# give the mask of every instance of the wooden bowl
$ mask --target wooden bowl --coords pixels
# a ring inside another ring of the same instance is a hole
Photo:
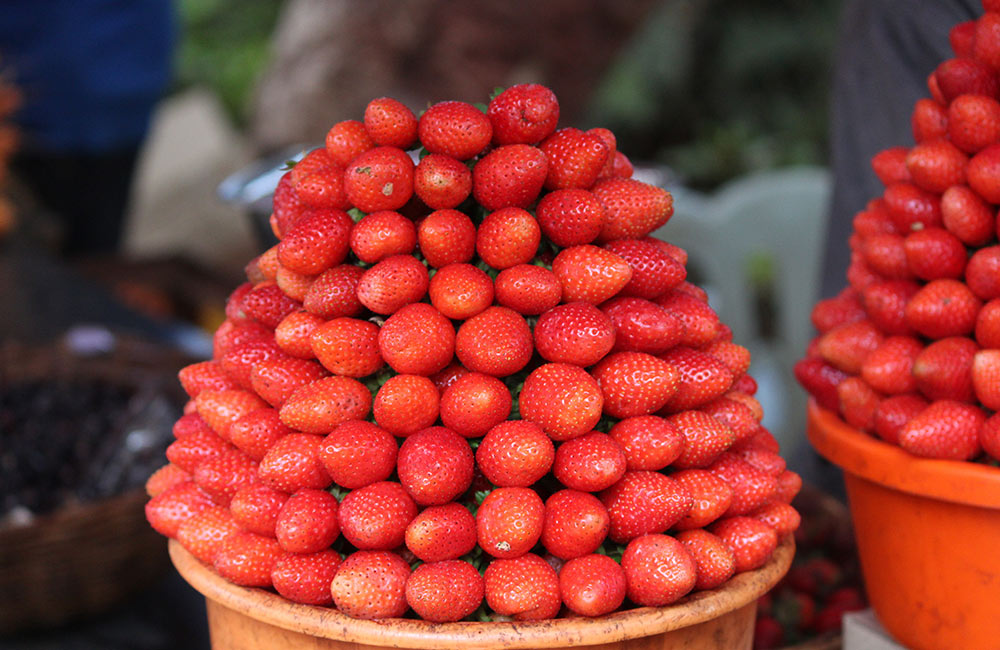
[[[790,536],[782,542],[768,563],[763,568],[736,576],[719,589],[698,592],[668,607],[633,609],[597,618],[566,618],[534,622],[458,623],[438,624],[408,619],[369,621],[350,618],[333,609],[294,604],[267,590],[240,587],[226,581],[172,540],[169,544],[170,557],[180,574],[205,597],[213,650],[251,650],[280,647],[284,650],[347,650],[401,648],[448,650],[591,647],[602,650],[680,648],[687,650],[750,650],[752,643],[757,599],[775,585],[787,571],[794,554],[794,543]]]

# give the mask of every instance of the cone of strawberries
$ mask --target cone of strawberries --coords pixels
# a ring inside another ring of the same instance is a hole
[[[1000,12],[1000,2],[985,0],[985,16],[952,27],[949,38],[956,57],[942,62],[928,77],[929,96],[916,101],[912,115],[914,145],[892,147],[873,156],[872,167],[886,189],[854,217],[847,285],[837,296],[820,301],[813,309],[812,321],[819,333],[795,369],[799,381],[821,406],[839,413],[848,424],[921,457],[993,463],[1000,455],[1000,347],[1000,251],[997,214],[1000,194]]]
[[[289,169],[276,187],[271,224],[280,242],[246,265],[247,282],[234,290],[214,339],[214,358],[183,368],[179,378],[191,399],[161,468],[148,481],[150,524],[234,584],[271,589],[290,601],[336,608],[348,616],[369,619],[415,615],[428,621],[549,619],[563,615],[598,616],[627,607],[669,605],[693,591],[719,588],[735,574],[762,567],[800,519],[790,504],[802,481],[785,467],[774,438],[763,426],[747,349],[734,343],[701,289],[686,281],[686,252],[648,235],[672,217],[670,193],[632,178],[633,168],[608,129],[558,128],[558,100],[547,87],[525,83],[494,94],[487,107],[446,100],[417,115],[393,98],[370,101],[362,120],[333,125],[324,144]]]

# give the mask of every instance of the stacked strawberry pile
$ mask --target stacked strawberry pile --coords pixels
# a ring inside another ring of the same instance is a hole
[[[647,236],[672,216],[670,194],[631,178],[632,167],[607,129],[556,128],[560,109],[552,91],[539,85],[517,85],[495,96],[486,108],[455,101],[433,104],[418,118],[397,100],[372,100],[362,121],[342,121],[330,129],[325,147],[311,152],[284,175],[276,189],[272,225],[281,242],[247,265],[248,280],[227,300],[227,319],[215,334],[215,358],[184,368],[179,377],[192,402],[176,425],[167,465],[149,479],[148,521],[235,584],[273,588],[291,601],[336,607],[353,618],[400,617],[410,610],[431,621],[553,618],[565,611],[595,617],[631,604],[661,606],[766,563],[780,539],[799,524],[790,502],[802,482],[786,466],[761,418],[746,348],[736,345],[698,287],[686,282],[685,251]]]
[[[854,217],[848,285],[838,296],[818,302],[811,315],[819,334],[795,369],[799,381],[823,407],[839,412],[848,423],[919,456],[961,460],[1000,455],[1000,368],[1000,252],[997,210],[1000,196],[1000,2],[985,0],[987,14],[952,28],[949,39],[956,56],[940,64],[928,77],[930,97],[917,100],[911,117],[915,146],[890,148],[875,155],[871,165],[886,189]]]

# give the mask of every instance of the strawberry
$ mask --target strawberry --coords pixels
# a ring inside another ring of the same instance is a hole
[[[416,229],[412,221],[396,212],[387,210],[372,213],[365,216],[350,230],[350,250],[364,263],[373,264],[392,255],[406,255],[412,252],[416,245]]]
[[[593,185],[608,159],[610,153],[606,143],[598,136],[570,127],[557,131],[540,143],[539,148],[544,154],[548,163],[548,171],[545,180],[545,188],[550,190],[569,189],[586,189]]]
[[[904,241],[904,249],[909,269],[919,278],[927,281],[943,278],[961,278],[966,265],[967,255],[964,244],[958,237],[942,228],[926,228],[909,234]]]
[[[628,178],[612,178],[598,181],[591,190],[605,208],[606,216],[598,241],[604,242],[626,238],[641,238],[665,224],[673,214],[673,202],[671,194],[661,188]]]
[[[720,361],[728,368],[735,378],[744,374],[748,371],[751,361],[751,355],[749,350],[744,346],[723,340],[718,341],[710,344],[704,348],[704,352]]]
[[[291,172],[289,171],[282,175],[275,189],[272,204],[273,213],[271,219],[272,228],[276,237],[281,238],[286,231],[298,221],[308,208],[298,196],[295,190]]]
[[[210,506],[187,519],[181,524],[177,532],[177,539],[185,549],[202,562],[211,565],[228,537],[241,529],[234,520],[228,509],[217,506]]]
[[[260,461],[276,441],[294,431],[280,422],[278,411],[273,408],[264,408],[247,413],[232,423],[229,430],[229,438],[233,445],[255,460]]]
[[[441,505],[452,501],[464,493],[470,485],[473,477],[474,453],[464,438],[448,428],[438,426],[425,429],[406,438],[398,450],[397,471],[400,482],[416,503],[421,506]]]
[[[775,496],[775,501],[785,503],[791,503],[802,487],[802,480],[800,475],[790,470],[786,470],[782,474],[777,477],[778,489]]]
[[[976,20],[970,20],[954,25],[949,31],[949,42],[956,57],[965,58],[973,57],[973,45],[975,37],[976,25]]]
[[[275,276],[275,283],[282,292],[301,306],[301,303],[307,293],[315,276],[298,273],[280,265]]]
[[[932,226],[938,227],[942,225],[941,211],[939,198],[936,194],[923,190],[908,182],[899,182],[891,185],[886,188],[883,195],[888,211],[899,233],[905,234],[916,228]],[[972,174],[972,160],[967,167],[967,173],[971,180]]]
[[[863,238],[873,234],[884,233],[902,234],[891,215],[886,202],[882,197],[876,197],[868,202],[865,209],[855,215],[853,222],[855,232]],[[906,171],[906,177],[892,182],[910,182]],[[905,150],[902,164],[905,164]]]
[[[369,135],[362,122],[355,120],[347,120],[336,123],[332,126],[325,137],[325,146],[332,162],[346,167],[356,157],[375,146],[374,142]]]
[[[701,529],[720,517],[728,510],[733,498],[733,489],[727,481],[708,470],[698,469],[687,469],[674,472],[671,476],[689,492],[693,500],[692,506],[688,513],[674,524],[674,528],[680,530]]]
[[[344,187],[344,168],[331,162],[325,149],[318,149],[308,155],[293,168],[292,172],[293,184],[295,191],[302,203],[314,209],[325,209],[344,210],[350,207]],[[319,154],[326,159],[320,166],[310,171],[306,170],[308,158],[315,154]],[[301,217],[296,223],[291,225],[292,230],[303,220]],[[288,230],[283,230],[283,236],[288,235]],[[301,173],[295,173],[301,169]]]
[[[229,440],[229,430],[232,424],[243,416],[252,411],[267,407],[267,403],[254,393],[240,389],[219,390],[202,390],[194,401],[198,413],[211,428],[224,440]]]
[[[850,374],[857,374],[865,360],[881,343],[884,337],[869,319],[845,324],[837,327],[822,335],[818,342],[819,352],[823,359],[838,369]]]
[[[473,184],[472,173],[466,165],[452,157],[439,154],[429,154],[418,163],[414,172],[414,192],[424,204],[435,210],[455,208],[466,200],[472,192]]]
[[[735,437],[734,445],[753,437],[758,432],[759,424],[750,408],[747,405],[724,396],[701,406],[699,410],[715,418],[731,429]]]
[[[719,329],[720,323],[718,315],[706,302],[690,295],[678,288],[667,292],[653,301],[681,320],[684,327],[684,334],[680,341],[681,344],[691,347],[699,347],[706,344],[715,339]]]
[[[908,336],[893,336],[885,339],[868,357],[862,365],[860,374],[862,379],[874,389],[884,394],[893,395],[916,391],[916,382],[911,373],[914,362],[924,346],[918,339]]]
[[[685,444],[685,438],[669,420],[652,415],[643,415],[624,419],[614,425],[609,432],[610,437],[621,447],[628,470],[647,470],[656,471],[662,469],[676,460],[682,452]]]
[[[280,509],[275,527],[275,536],[283,550],[294,553],[315,553],[328,547],[340,536],[340,529],[337,517],[338,501],[333,495],[323,490],[305,488],[297,491],[288,498]]]
[[[922,143],[939,139],[946,137],[948,132],[947,113],[945,106],[935,100],[923,98],[916,101],[911,118],[911,127],[915,142]]]
[[[436,562],[455,559],[473,550],[477,542],[476,524],[473,516],[464,506],[455,503],[426,507],[409,523],[405,531],[405,542],[407,547],[416,557],[425,562]]]
[[[566,248],[558,254],[553,262],[552,270],[562,286],[562,302],[583,301],[598,304],[618,294],[628,283],[632,276],[631,268],[623,258],[609,251],[588,244]]]
[[[600,310],[592,304],[584,302],[574,302],[555,307],[543,313],[539,318],[534,331],[535,346],[540,355],[551,362],[588,366],[592,365],[604,357],[611,349],[615,341],[615,331],[611,320]]]
[[[682,484],[662,473],[645,471],[628,471],[617,483],[600,493],[599,497],[607,509],[610,517],[609,537],[615,542],[624,543],[642,535],[664,532],[689,513],[693,504],[693,497]]]
[[[733,550],[717,536],[703,529],[693,529],[680,532],[676,537],[695,562],[697,575],[694,590],[715,589],[727,581],[735,572],[735,556]]]
[[[938,279],[928,283],[915,294],[906,305],[904,316],[907,324],[921,334],[933,339],[940,339],[952,336],[961,336],[973,332],[978,312],[982,305],[981,301],[965,283],[951,279]]]
[[[979,345],[984,348],[1000,348],[1000,299],[994,299],[989,301],[981,308],[976,321],[975,330],[975,338]]]
[[[352,419],[362,419],[367,417],[370,411],[372,399],[371,394],[365,385],[352,378],[340,376],[332,376],[319,379],[296,390],[280,407],[279,416],[282,422],[288,426],[307,433],[324,434],[330,432],[338,423]]]
[[[536,210],[536,216],[542,232],[548,239],[558,246],[563,248],[592,243],[600,233],[605,217],[605,209],[594,194],[584,189],[563,189],[547,193],[538,203]]]
[[[541,536],[544,518],[544,504],[534,489],[518,487],[503,487],[494,490],[488,494],[479,507],[476,516],[478,544],[484,551],[497,558],[515,558],[523,555],[532,549]]]
[[[871,161],[872,168],[883,185],[887,186],[892,183],[911,180],[906,164],[906,159],[909,149],[902,146],[887,148],[874,155]]]
[[[965,279],[969,289],[981,300],[987,301],[1000,297],[1000,246],[994,245],[977,250],[969,259],[965,272]]]
[[[274,245],[255,258],[246,268],[247,277],[253,281],[254,285],[270,280],[275,280],[280,263],[278,256],[278,246]],[[227,301],[227,316],[237,320],[248,317],[242,310],[242,305],[237,306],[234,300],[246,295],[247,291],[239,289],[232,293]],[[302,218],[312,214],[311,210],[302,213]]]
[[[362,550],[349,555],[339,566],[330,586],[334,603],[341,612],[353,618],[368,619],[397,618],[406,613],[408,606],[405,594],[406,583],[411,573],[410,566],[398,555],[388,551],[378,550],[372,551]]]
[[[273,488],[262,482],[255,482],[241,486],[231,500],[229,508],[235,522],[246,531],[260,535],[274,538],[278,515],[289,495],[282,491]]]
[[[734,551],[736,573],[740,573],[761,567],[769,560],[777,545],[778,539],[776,531],[768,525],[758,520],[743,516],[734,516],[720,520],[710,526],[707,530],[716,535]]]
[[[941,193],[951,186],[965,183],[965,170],[968,160],[967,156],[957,147],[946,139],[938,139],[920,143],[913,147],[907,155],[906,164],[913,183],[922,189],[932,192]]]
[[[463,213],[453,209],[440,209],[428,215],[418,224],[418,242],[420,250],[429,265],[434,268],[440,268],[449,264],[469,262],[475,253],[476,229],[471,219]]]
[[[971,39],[972,53],[975,59],[985,63],[995,70],[1000,67],[1000,17],[996,12],[996,8],[989,8],[985,2],[983,7],[988,12],[976,19],[974,30]]]
[[[405,591],[407,603],[422,619],[437,623],[453,622],[460,620],[473,613],[480,605],[484,597],[484,581],[475,567],[467,562],[455,559],[424,564],[416,568],[407,580]]]
[[[435,104],[427,109],[421,116],[418,123],[418,136],[425,149],[431,153],[444,154],[460,160],[465,160],[475,157],[490,143],[492,136],[492,124],[484,113],[471,104],[455,101],[446,101]]]
[[[479,256],[485,263],[494,268],[500,270],[531,261],[535,256],[541,237],[541,231],[537,221],[530,213],[519,207],[504,207],[488,214],[480,224],[477,233],[476,249]]]
[[[970,58],[954,58],[945,61],[936,68],[934,73],[939,87],[947,103],[951,102],[960,95],[967,94],[974,94],[997,98],[1000,94],[1000,84],[993,69],[982,61]]]
[[[620,564],[606,555],[591,554],[572,559],[565,563],[559,572],[560,593],[568,609],[577,614],[584,616],[600,616],[617,610],[623,602],[626,594],[626,576]]]
[[[943,226],[968,246],[980,246],[990,241],[994,236],[995,210],[976,192],[967,186],[961,185],[949,188],[943,193],[940,203]]]
[[[880,401],[874,415],[873,431],[882,439],[889,443],[899,445],[899,434],[902,429],[909,421],[923,410],[929,403],[926,399],[914,393],[906,393],[888,397]]]
[[[272,586],[271,574],[277,561],[284,553],[276,540],[244,531],[239,531],[228,536],[217,553],[214,563],[215,570],[228,581],[241,586],[268,588]]]
[[[523,315],[538,315],[558,304],[562,295],[562,286],[553,272],[545,268],[529,264],[521,264],[502,270],[493,282],[497,304],[511,309]]]
[[[955,98],[948,107],[948,135],[952,143],[961,150],[969,154],[973,154],[1000,140],[1000,102],[993,98],[974,94],[965,94]]]
[[[299,308],[299,303],[285,295],[277,285],[272,282],[265,282],[257,285],[247,293],[243,300],[243,311],[250,317],[269,329],[273,330],[281,321],[284,317]]]
[[[980,454],[979,432],[986,420],[986,415],[980,407],[947,399],[939,399],[908,421],[899,432],[899,445],[912,454],[923,457],[958,460],[969,460]]]
[[[972,366],[972,382],[976,397],[983,406],[994,411],[1000,410],[1000,350],[994,349],[980,350],[974,356]]]
[[[665,405],[664,410],[668,412],[677,412],[698,407],[719,397],[729,390],[734,380],[733,372],[721,361],[707,353],[684,346],[676,346],[659,357],[678,371],[679,379],[676,391]]]
[[[499,615],[512,617],[516,620],[533,620],[551,618],[557,615],[562,604],[559,589],[559,580],[556,571],[542,558],[532,553],[527,553],[519,557],[493,560],[487,567],[484,574],[485,598],[489,607]]]
[[[491,483],[500,487],[529,487],[542,478],[552,466],[555,458],[555,450],[552,441],[538,424],[525,420],[502,421],[490,428],[476,450],[476,460],[478,468]]]
[[[545,503],[545,510],[541,541],[547,551],[560,559],[567,560],[592,553],[598,549],[607,536],[610,526],[610,517],[606,508],[594,495],[580,491],[567,489],[558,491],[551,495]]]
[[[727,517],[745,515],[752,513],[773,499],[777,490],[777,482],[775,477],[745,461],[733,453],[723,452],[707,469],[728,483],[733,490],[733,494],[729,507],[723,515]]]
[[[303,308],[309,313],[326,320],[341,317],[350,317],[359,315],[364,307],[357,298],[356,289],[365,269],[351,265],[340,265],[326,270],[315,278],[303,299]]]
[[[184,481],[176,484],[150,499],[145,505],[145,516],[150,525],[160,534],[175,539],[179,529],[184,522],[208,508],[216,505],[209,496],[194,481]]]
[[[192,478],[196,484],[212,498],[214,502],[224,506],[228,506],[233,496],[242,485],[253,482],[256,478],[258,466],[256,461],[237,449],[229,448],[217,455],[206,459],[197,466],[192,474]]]
[[[358,549],[369,550],[391,550],[403,544],[406,528],[417,514],[417,506],[402,485],[396,482],[380,481],[351,491],[342,499],[338,512],[338,517],[341,531],[345,538]]]
[[[373,415],[376,423],[394,436],[404,437],[434,424],[439,415],[439,393],[433,382],[425,376],[401,374],[389,378],[378,390],[373,403]]]
[[[614,351],[628,351],[643,352],[655,355],[665,352],[679,343],[685,333],[685,327],[680,318],[656,304],[645,299],[630,297],[616,297],[604,303],[599,307],[610,319],[615,334]]]
[[[634,171],[634,167],[631,162],[625,154],[619,151],[616,151],[612,163],[612,176],[619,178],[630,179],[633,175]]]
[[[653,299],[675,287],[686,278],[686,269],[651,241],[632,239],[619,239],[608,243],[603,247],[618,255],[628,263],[632,271],[631,279],[622,290],[622,295]]]
[[[546,138],[555,130],[559,117],[559,105],[555,94],[547,87],[537,84],[519,84],[509,87],[491,100],[487,109],[487,115],[493,127],[493,142],[498,145],[519,144],[535,144]]]
[[[271,405],[275,407],[280,407],[290,395],[303,386],[328,375],[325,369],[315,361],[290,357],[276,357],[262,361],[254,366],[250,374],[251,385],[256,393]]]
[[[379,327],[372,322],[349,318],[338,318],[326,322],[313,330],[310,338],[312,348],[318,359],[326,369],[335,374],[351,377],[364,377],[372,374],[381,368],[384,362],[379,354],[378,343]]]
[[[258,478],[272,488],[290,493],[302,488],[324,489],[330,485],[331,479],[323,464],[320,453],[323,437],[305,433],[291,433],[283,437],[275,443],[260,462],[258,469]]]
[[[820,334],[824,333],[839,325],[864,319],[866,314],[859,293],[847,287],[838,296],[821,300],[814,305],[810,316],[812,324]]]
[[[905,238],[901,235],[886,233],[880,233],[865,238],[862,245],[862,252],[867,267],[878,276],[887,279],[903,280],[914,277],[907,263],[905,248]]]
[[[278,259],[282,266],[299,273],[307,275],[315,275],[343,262],[350,248],[350,234],[353,222],[346,212],[339,209],[314,210],[296,223],[284,236],[277,248]]]
[[[222,367],[229,376],[233,377],[241,387],[250,390],[252,389],[252,371],[254,366],[266,360],[283,356],[283,353],[274,341],[273,336],[268,338],[254,339],[241,343],[230,348],[218,359]]]
[[[773,502],[766,505],[752,514],[752,517],[774,528],[779,537],[795,532],[799,527],[801,523],[801,516],[791,505],[781,502]]]
[[[327,549],[310,554],[283,553],[275,563],[271,575],[273,586],[280,595],[292,602],[320,606],[328,606],[334,604],[330,588],[331,583],[342,561],[340,554],[331,549]]]
[[[378,340],[379,351],[384,360],[398,373],[429,376],[443,369],[452,359],[455,349],[455,331],[451,322],[432,306],[424,303],[413,303],[400,309],[387,319],[380,329]]]
[[[910,280],[889,280],[875,282],[864,288],[861,292],[863,305],[868,317],[875,326],[883,333],[887,335],[911,335],[916,333],[906,321],[905,314],[906,305],[921,288],[917,282]]]
[[[979,348],[975,342],[965,337],[950,337],[933,342],[924,348],[914,361],[912,373],[915,379],[919,392],[931,400],[945,399],[969,402],[974,400],[971,371],[974,356]]]
[[[353,490],[373,483],[386,480],[396,468],[397,454],[399,450],[396,440],[388,431],[367,421],[359,420],[348,420],[338,425],[325,437],[319,450],[319,457],[324,467],[335,483],[345,488]]]
[[[987,419],[980,428],[979,435],[979,440],[984,451],[993,459],[1000,459],[1000,416],[994,414]]]
[[[408,202],[413,192],[413,181],[414,165],[408,154],[400,148],[383,146],[374,148],[362,153],[352,160],[345,170],[344,184],[347,196],[351,203],[363,212],[370,213],[382,210],[397,210]]]
[[[210,433],[214,435],[214,432],[204,419],[196,412],[192,412],[183,415],[172,425],[172,432],[175,438],[179,439],[195,433],[203,434]]]
[[[379,314],[391,315],[406,305],[420,301],[427,292],[429,285],[429,276],[427,268],[417,259],[408,255],[395,255],[386,258],[364,272],[358,282],[356,291],[358,299],[365,307]]]
[[[190,474],[182,469],[169,462],[153,472],[147,480],[144,487],[148,496],[152,498],[157,496],[172,487],[179,484],[190,480]]]
[[[432,305],[448,318],[454,320],[465,320],[482,312],[493,303],[494,293],[493,281],[485,272],[471,264],[457,263],[440,268],[430,280],[428,292]]]
[[[429,378],[438,392],[439,396],[452,384],[459,378],[464,375],[470,372],[455,360],[446,367],[437,373],[433,374]]]
[[[688,410],[671,415],[666,419],[684,438],[683,451],[672,465],[679,468],[688,468],[705,467],[733,444],[736,438],[735,433],[724,423],[709,414],[695,410]]]
[[[667,404],[677,391],[682,374],[670,363],[648,354],[637,352],[618,352],[605,357],[592,371],[593,378],[597,381],[604,399],[604,412],[614,417],[623,418],[654,413]]]
[[[697,563],[681,542],[670,536],[659,534],[649,534],[631,540],[623,553],[621,565],[626,577],[628,598],[640,606],[659,607],[675,602],[693,589],[697,581]]]
[[[464,322],[459,328],[455,337],[455,354],[463,365],[471,371],[499,377],[513,374],[525,367],[531,358],[533,350],[531,330],[524,318],[516,312],[505,307],[493,306]]]
[[[840,383],[837,388],[839,404],[839,411],[845,421],[853,427],[867,431],[871,431],[874,425],[874,416],[881,398],[879,394],[860,377],[852,376]]]
[[[991,204],[1000,203],[1000,144],[992,144],[976,153],[969,161],[966,170],[968,186]]]
[[[556,479],[569,488],[586,492],[596,492],[609,487],[621,479],[626,470],[626,459],[622,447],[609,435],[598,432],[592,432],[560,444],[556,452],[552,471]]]
[[[236,389],[240,387],[235,380],[225,373],[220,364],[214,360],[209,360],[188,365],[181,369],[178,374],[181,385],[190,398],[195,398],[203,390],[221,390]]]
[[[507,419],[511,411],[512,401],[510,392],[502,381],[494,377],[476,372],[471,372],[456,379],[440,396],[440,414],[442,423],[460,435],[469,438],[480,437],[493,427]]]
[[[411,147],[417,138],[417,119],[411,110],[402,103],[395,99],[387,97],[381,97],[370,101],[367,105],[364,112],[364,128],[375,145],[395,147],[402,149],[407,149]]]
[[[489,212],[508,207],[527,208],[534,203],[542,189],[550,169],[549,164],[543,151],[535,147],[523,144],[513,144],[496,147],[475,164],[472,171],[472,194],[476,201]]]

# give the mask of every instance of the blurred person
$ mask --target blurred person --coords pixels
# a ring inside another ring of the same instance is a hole
[[[62,227],[60,252],[68,257],[116,254],[121,240],[129,194],[140,147],[148,131],[152,112],[170,80],[176,20],[170,0],[16,0],[5,2],[0,13],[0,61],[23,97],[23,103],[12,119],[20,131],[20,150],[13,160],[13,172],[45,209],[57,216]]]

